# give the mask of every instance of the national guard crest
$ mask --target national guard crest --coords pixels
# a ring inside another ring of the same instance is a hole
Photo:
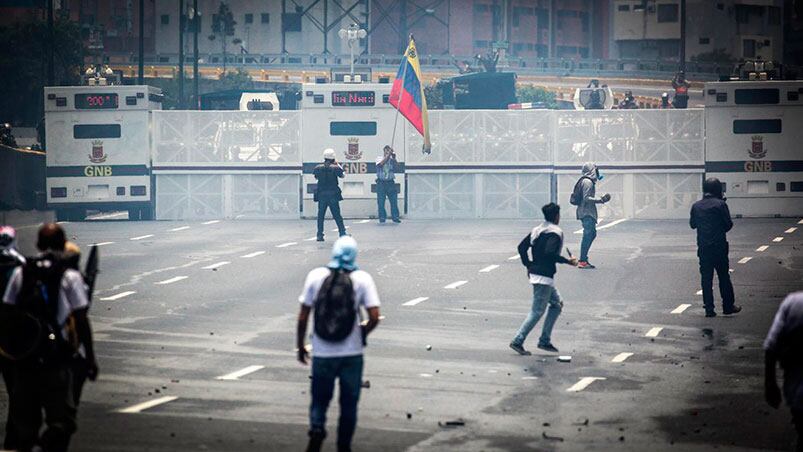
[[[101,163],[106,162],[107,156],[104,152],[103,145],[103,141],[99,140],[93,140],[92,143],[91,153],[89,156],[89,160],[93,163]]]
[[[348,143],[348,147],[345,155],[346,159],[351,160],[360,160],[362,157],[362,153],[359,149],[359,139],[355,137],[347,138]]]
[[[752,139],[752,145],[748,152],[750,157],[754,159],[761,159],[766,156],[767,152],[763,145],[763,136],[756,135],[751,137]]]

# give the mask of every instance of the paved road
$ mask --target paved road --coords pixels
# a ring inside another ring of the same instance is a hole
[[[705,319],[699,295],[693,232],[684,221],[626,221],[601,230],[591,254],[598,270],[559,269],[557,284],[566,302],[552,340],[571,359],[568,364],[535,349],[539,325],[526,345],[535,352],[530,358],[516,355],[506,346],[529,309],[530,288],[519,262],[510,259],[520,238],[534,225],[529,221],[406,221],[399,226],[349,221],[350,230],[361,246],[359,264],[376,277],[385,318],[369,342],[365,375],[371,386],[363,392],[355,450],[465,451],[542,450],[789,450],[794,436],[787,411],[768,408],[762,398],[763,354],[760,347],[778,303],[787,292],[803,289],[803,226],[795,219],[739,219],[730,235],[733,276],[742,315]],[[309,393],[308,368],[295,363],[293,349],[297,297],[307,271],[326,262],[331,244],[305,240],[314,236],[313,221],[128,222],[94,221],[64,224],[78,244],[102,243],[102,272],[92,313],[102,376],[84,392],[75,451],[304,450]],[[566,243],[574,253],[579,251],[578,221],[566,221]],[[23,249],[32,250],[34,227],[20,230]],[[443,428],[438,423],[462,419],[465,427]]]

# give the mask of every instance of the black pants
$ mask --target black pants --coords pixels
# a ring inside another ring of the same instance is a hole
[[[324,220],[327,208],[329,209],[336,223],[341,236],[346,234],[345,226],[340,211],[339,202],[340,196],[337,194],[319,194],[318,199],[317,230],[318,237],[324,237]]]
[[[716,270],[719,283],[719,287],[724,312],[731,312],[734,306],[734,292],[729,273],[729,265],[728,256],[729,248],[727,243],[699,247],[698,252],[704,308],[708,312],[714,312],[713,281],[713,275]]]
[[[27,451],[37,444],[48,452],[54,451],[61,452],[68,449],[70,439],[76,428],[76,419],[77,411],[73,391],[74,387],[70,363],[48,367],[18,366],[15,370],[15,380],[12,393],[11,404],[15,407],[13,411],[13,424],[18,436],[19,450]],[[43,409],[45,414],[44,420],[46,427],[43,433],[39,435],[43,419],[42,414]]]

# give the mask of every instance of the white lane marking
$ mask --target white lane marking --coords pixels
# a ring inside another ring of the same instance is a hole
[[[802,219],[797,223],[799,224],[803,224],[803,219]]]
[[[372,220],[368,219],[363,219],[365,220],[360,220],[355,222],[355,224],[365,224],[370,222]]]
[[[751,257],[744,257],[737,262],[740,264],[745,264],[751,260],[753,258]]]
[[[420,297],[413,299],[402,304],[402,306],[414,306],[420,303],[429,299],[429,297]]]
[[[104,242],[94,243],[89,246],[103,246],[113,244],[116,242],[109,241],[108,242]]]
[[[615,356],[611,361],[611,362],[616,363],[620,363],[625,361],[625,360],[633,355],[633,353],[628,352],[624,352]]]
[[[703,295],[703,291],[702,290],[698,290],[696,293],[697,296],[699,296]]]
[[[165,396],[138,404],[122,409],[118,410],[118,413],[123,413],[130,414],[139,413],[147,409],[176,400],[179,397],[173,396]]]
[[[127,215],[127,212],[116,212],[116,213],[100,215],[96,215],[88,217],[87,216],[87,220],[100,220],[116,218],[122,217],[123,215]]]
[[[645,335],[645,337],[656,337],[660,334],[663,329],[662,327],[652,327]]]
[[[216,380],[231,380],[229,381],[237,380],[241,377],[255,372],[265,368],[265,365],[252,365],[237,371],[221,376],[216,377]]]
[[[209,270],[213,270],[229,264],[232,262],[226,261],[221,261],[201,268],[204,269]]]
[[[265,251],[258,251],[254,252],[241,256],[241,258],[252,258],[260,255],[265,254]]]
[[[172,278],[158,282],[154,283],[157,285],[162,285],[171,284],[188,278],[188,276],[177,276]]]
[[[732,273],[736,270],[733,269],[729,269],[729,273]]]
[[[795,232],[798,228],[796,227],[792,227],[786,230],[785,229],[785,233],[790,234]]]
[[[609,228],[615,226],[624,222],[628,219],[624,218],[622,219],[615,220],[603,225],[599,226],[597,226],[596,230],[600,230]],[[581,229],[574,232],[576,234],[581,234],[583,233],[583,229]]]
[[[332,229],[331,232],[339,232],[339,229],[335,228],[336,229]],[[350,226],[345,226],[345,229],[350,229]]]
[[[180,226],[182,227],[177,227],[169,230],[169,232],[176,232],[185,230],[190,229],[190,226]]]
[[[297,242],[288,242],[276,246],[276,248],[283,248],[295,245],[297,245]]]
[[[135,241],[136,241],[152,237],[154,237],[154,234],[149,234],[147,235],[146,235],[130,238],[130,240]]]
[[[65,224],[69,224],[69,221],[58,221],[55,223],[61,225]]]
[[[690,305],[692,304],[680,304],[678,307],[671,311],[671,314],[681,314],[687,309],[692,306]]]
[[[762,245],[755,250],[758,252],[762,252],[768,249],[770,247],[767,245]]]
[[[510,257],[506,260],[513,261],[511,260],[516,260],[520,259],[520,256],[519,255],[515,255]]]
[[[467,283],[469,281],[462,280],[461,281],[457,281],[452,283],[445,286],[444,285],[444,289],[455,289]]]
[[[220,222],[220,220],[212,220],[201,223],[204,225],[208,225],[215,224]]]
[[[499,265],[490,265],[480,270],[478,271],[482,273],[487,273],[499,268]]]
[[[606,379],[603,377],[583,377],[576,383],[567,389],[567,392],[578,392],[583,390],[595,381],[602,380]]]
[[[318,238],[316,237],[309,237],[311,238],[307,238],[302,241],[314,241]]]
[[[783,241],[784,238],[782,237],[775,237],[773,240],[773,242],[779,242]]]
[[[428,378],[433,377],[433,375],[428,373],[422,373],[418,375],[421,377]]]
[[[534,376],[525,376],[521,378],[523,379],[521,380],[535,380],[538,378]]]
[[[114,301],[128,296],[137,293],[134,291],[125,291],[112,296],[104,297],[100,298],[101,301]]]

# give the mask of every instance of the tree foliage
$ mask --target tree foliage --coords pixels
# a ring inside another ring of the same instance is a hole
[[[49,44],[47,24],[43,20],[29,23],[20,23],[0,28],[0,40],[3,44],[3,50],[0,54],[0,72],[2,79],[0,86],[0,121],[7,121],[32,126],[42,119],[43,111],[43,88],[47,83],[47,61]],[[54,22],[55,85],[77,85],[80,79],[80,72],[84,50],[78,24],[58,17]]]
[[[557,109],[558,105],[556,101],[556,94],[543,88],[530,85],[526,85],[518,84],[516,88],[517,102],[524,103],[530,102],[544,105],[543,108],[553,109]]]
[[[212,33],[209,37],[210,40],[216,40],[219,36],[223,57],[223,70],[226,71],[227,60],[227,37],[234,36],[235,32],[235,27],[237,24],[229,7],[225,2],[221,1],[217,13],[213,15],[212,22]]]

